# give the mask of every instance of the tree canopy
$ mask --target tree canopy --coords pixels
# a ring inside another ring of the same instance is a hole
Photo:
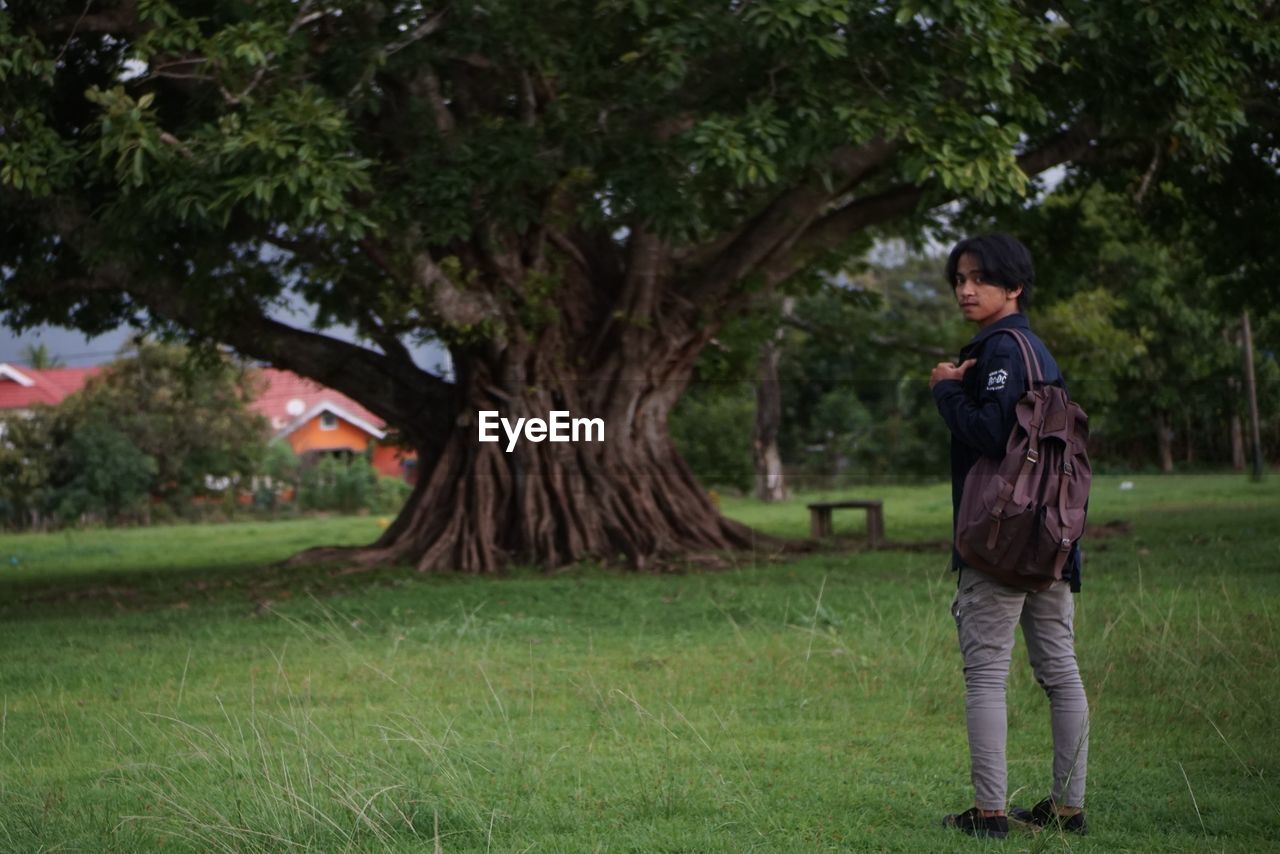
[[[834,0],[377,2],[369,0],[119,0],[94,3],[9,0],[0,9],[0,309],[15,328],[50,321],[96,331],[125,322],[163,326],[299,372],[344,391],[396,426],[427,462],[416,496],[367,559],[415,561],[421,568],[494,569],[512,557],[545,563],[624,554],[637,566],[650,556],[750,542],[742,529],[717,517],[671,446],[665,423],[699,352],[727,316],[864,245],[869,231],[919,223],[948,201],[1017,199],[1035,176],[1057,163],[1091,164],[1160,147],[1193,182],[1228,160],[1263,156],[1236,143],[1260,104],[1274,104],[1278,44],[1276,2],[1063,2]],[[483,407],[523,415],[567,408],[607,419],[608,450],[530,447],[509,455],[475,443],[472,416]],[[298,295],[314,307],[316,324],[352,323],[369,343],[357,346],[279,322],[271,309]],[[429,338],[450,348],[456,375],[447,380],[416,368],[405,345]]]

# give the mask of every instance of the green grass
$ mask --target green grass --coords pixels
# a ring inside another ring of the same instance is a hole
[[[970,850],[989,847],[935,828],[941,814],[969,803],[961,675],[949,605],[954,588],[943,548],[924,546],[869,553],[850,540],[839,551],[780,561],[762,551],[727,570],[643,576],[585,567],[542,579],[525,570],[497,579],[422,576],[401,570],[345,575],[323,567],[283,571],[268,565],[309,544],[367,541],[377,533],[376,519],[352,518],[0,537],[0,850],[435,850],[519,851]],[[1084,840],[1014,834],[1000,850],[1259,850],[1280,844],[1280,480],[1254,484],[1236,476],[1149,477],[1097,481],[1092,520],[1130,523],[1129,533],[1092,539],[1077,615],[1078,648],[1093,715],[1088,813],[1095,832]],[[1023,661],[1020,642],[1010,686],[1010,780],[1015,802],[1030,804],[1047,790],[1050,758],[1047,705]],[[875,487],[844,494],[884,498],[889,538],[903,544],[945,540],[950,520],[949,487]],[[808,525],[802,499],[778,507],[726,499],[725,512],[774,534],[803,536]],[[857,536],[861,513],[836,514],[837,533]]]

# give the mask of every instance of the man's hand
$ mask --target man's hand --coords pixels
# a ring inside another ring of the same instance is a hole
[[[938,363],[932,371],[929,382],[929,386],[931,390],[940,382],[946,380],[962,380],[965,372],[977,362],[972,358],[965,361],[958,366],[948,362]]]

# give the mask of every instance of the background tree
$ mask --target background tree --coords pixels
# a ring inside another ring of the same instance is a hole
[[[425,468],[411,501],[377,544],[351,557],[486,572],[512,558],[554,565],[589,556],[644,565],[655,556],[749,544],[748,531],[719,517],[674,448],[666,424],[702,349],[727,319],[811,271],[837,262],[866,229],[917,217],[956,197],[993,200],[1021,194],[1030,174],[1170,130],[1181,140],[1178,156],[1193,162],[1226,156],[1252,94],[1270,97],[1266,75],[1276,51],[1276,3],[1118,2],[892,4],[827,0],[642,2],[433,4],[329,0],[218,1],[8,2],[0,16],[0,161],[0,305],[12,325],[70,321],[89,332],[136,320],[218,342],[344,391],[395,426],[418,451]],[[523,445],[512,453],[475,442],[473,413],[482,408],[525,417],[560,408],[605,419],[605,445]],[[319,323],[353,323],[372,345],[359,347],[281,324],[269,309],[290,295],[310,300]],[[453,382],[419,370],[404,343],[433,337],[450,348]]]
[[[724,324],[698,358],[689,388],[672,412],[670,423],[672,436],[679,453],[699,480],[708,486],[744,494],[752,492],[758,473],[754,463],[760,403],[758,392],[760,355],[765,344],[776,332],[777,316],[766,306]]]
[[[54,515],[65,524],[79,520],[116,522],[129,518],[144,518],[150,489],[154,486],[157,467],[155,459],[144,453],[122,432],[98,421],[91,421],[77,427],[54,455],[49,482],[49,501]]]
[[[61,359],[50,353],[46,345],[40,343],[27,345],[21,350],[20,357],[24,363],[33,369],[40,370],[63,367],[64,363]]]
[[[267,443],[269,425],[263,417],[247,408],[256,395],[252,373],[243,365],[216,354],[204,354],[202,359],[184,347],[170,344],[139,342],[86,384],[84,388],[61,405],[77,424],[101,424],[126,436],[133,445],[154,461],[155,475],[150,487],[151,495],[180,511],[192,496],[207,491],[209,479],[227,478],[236,483],[257,471]]]
[[[68,439],[71,431],[68,420],[49,407],[39,406],[26,416],[6,419],[0,443],[0,518],[6,528],[42,528],[49,522],[53,504],[51,497],[51,473],[57,448]]]
[[[1175,232],[1165,231],[1159,219],[1163,214],[1128,193],[1109,189],[1101,182],[1067,182],[1035,208],[1004,211],[974,223],[974,227],[1012,229],[1029,243],[1037,260],[1036,325],[1062,364],[1073,394],[1091,415],[1091,455],[1107,464],[1133,468],[1155,465],[1167,472],[1179,465],[1232,463],[1233,426],[1243,410],[1238,302],[1234,296],[1238,269],[1220,270],[1210,228],[1196,215],[1183,220]],[[1266,321],[1261,341],[1273,351],[1260,360],[1264,377],[1270,375],[1276,341]],[[1264,380],[1263,395],[1269,404],[1277,391]],[[1267,300],[1266,291],[1254,291],[1252,301]],[[1274,318],[1274,306],[1261,310],[1262,318]],[[1264,411],[1278,413],[1272,404]]]
[[[831,477],[882,478],[894,476],[937,476],[944,473],[947,438],[926,383],[928,368],[941,359],[952,358],[971,333],[957,314],[951,292],[942,279],[943,259],[911,251],[901,244],[885,244],[878,262],[847,271],[824,289],[800,301],[790,343],[782,367],[784,394],[784,455],[814,484],[831,483]]]
[[[82,518],[108,522],[148,518],[150,501],[165,502],[175,512],[186,513],[191,497],[209,491],[209,479],[227,479],[236,484],[260,470],[268,437],[267,421],[247,408],[255,393],[251,370],[218,354],[203,353],[203,358],[179,345],[138,342],[56,408],[39,407],[31,416],[8,420],[0,450],[0,489],[9,525],[40,527],[50,521],[69,523]]]

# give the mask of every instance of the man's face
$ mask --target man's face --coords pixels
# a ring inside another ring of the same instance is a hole
[[[1002,285],[988,282],[986,274],[975,255],[966,253],[959,259],[953,284],[955,296],[965,318],[983,327],[1018,312],[1017,299],[1022,287],[1007,291]]]

